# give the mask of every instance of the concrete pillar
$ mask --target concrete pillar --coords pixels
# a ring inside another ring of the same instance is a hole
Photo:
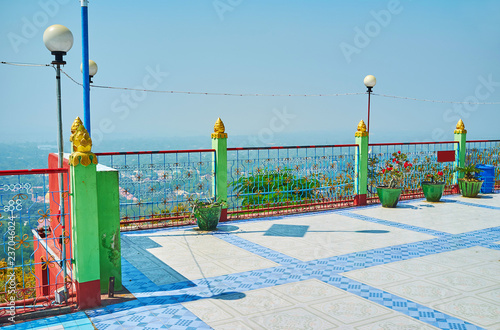
[[[459,143],[454,145],[456,156],[458,161],[456,166],[461,167],[465,167],[466,149],[466,139],[467,131],[463,122],[461,118],[457,123],[456,128],[454,131],[454,141]],[[455,172],[453,178],[453,182],[456,186],[453,190],[454,193],[459,193],[458,183],[458,179],[463,177],[463,173]]]
[[[100,295],[100,264],[99,231],[96,168],[97,158],[91,151],[92,141],[83,125],[79,125],[75,132],[70,137],[73,144],[73,151],[69,158],[71,183],[71,203],[72,243],[74,263],[73,270],[77,293],[77,304],[80,309],[90,308],[100,306],[101,302]]]
[[[100,257],[100,283],[101,293],[108,293],[109,283],[109,277],[115,277],[114,290],[118,291],[122,289],[121,254],[120,223],[119,196],[119,175],[118,171],[102,165],[97,165],[97,186],[98,206]]]
[[[227,135],[222,119],[218,118],[214,127],[214,133],[211,134],[212,142],[212,149],[216,149],[213,167],[213,171],[215,175],[213,179],[213,189],[215,197],[226,204],[222,209],[220,221],[227,221]]]
[[[368,173],[368,158],[369,134],[366,129],[366,126],[363,120],[361,120],[358,125],[357,130],[355,134],[355,142],[358,146],[358,151],[355,155],[355,191],[357,191],[354,202],[355,205],[366,205],[367,195]]]

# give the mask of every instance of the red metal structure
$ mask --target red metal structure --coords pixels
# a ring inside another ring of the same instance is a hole
[[[75,307],[75,294],[72,277],[71,266],[71,243],[69,233],[65,241],[58,239],[58,234],[68,230],[69,216],[63,217],[58,212],[58,202],[59,188],[51,189],[54,183],[52,178],[57,178],[61,172],[65,179],[64,192],[67,196],[69,192],[68,177],[68,169],[56,168],[27,170],[0,171],[0,202],[3,208],[1,217],[4,241],[2,250],[6,253],[3,259],[5,263],[0,266],[1,283],[0,294],[6,302],[0,305],[0,318],[7,318],[13,315],[54,307],[67,306]],[[67,244],[66,255],[62,254],[62,244]],[[65,279],[63,269],[65,264],[67,268],[67,275]],[[65,217],[66,223],[59,220]]]

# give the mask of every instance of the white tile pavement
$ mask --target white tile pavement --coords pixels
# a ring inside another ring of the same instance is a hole
[[[364,299],[358,296],[315,279],[281,285],[270,288],[260,289],[246,292],[246,296],[240,300],[227,300],[209,299],[184,303],[183,305],[215,329],[272,329],[367,329],[371,327],[382,329],[388,327],[401,326],[412,329],[436,329],[436,328]]]
[[[450,202],[429,203],[423,200],[412,202],[393,209],[379,207],[375,208],[353,209],[352,212],[357,214],[364,215],[380,219],[402,223],[445,232],[452,234],[456,234],[494,227],[500,226],[500,216],[498,216],[498,209],[479,208],[469,205],[458,203],[457,202],[494,206],[498,207],[499,201],[498,195],[487,195],[488,198],[477,198],[473,199],[454,196],[444,198]],[[409,208],[418,212],[409,212]]]
[[[479,247],[465,249],[441,253],[409,260],[347,272],[342,275],[373,286],[407,299],[423,304],[432,308],[487,328],[500,328],[500,251]]]
[[[500,195],[492,194],[480,199],[463,199],[457,196],[446,196],[443,203],[427,203],[419,200],[402,203],[398,208],[390,210],[375,206],[273,219],[263,219],[223,224],[224,230],[214,233],[199,232],[191,228],[169,229],[122,234],[126,242],[122,262],[125,287],[139,299],[129,302],[86,311],[85,319],[90,318],[97,329],[245,329],[482,329],[500,329],[500,280],[499,276],[500,250]],[[54,320],[46,319],[24,323],[16,328],[22,329],[55,327],[74,328],[74,324],[65,324],[66,318]],[[157,277],[168,276],[173,281],[162,281]]]
[[[272,222],[266,221],[259,223],[256,231],[253,223],[246,223],[238,225],[239,229],[234,234],[247,240],[303,261],[307,261],[325,258],[387,246],[414,242],[434,238],[433,236],[378,224],[350,218],[336,213],[327,213],[308,216],[292,217]],[[308,226],[307,231],[303,237],[292,237],[266,236],[265,233],[275,224]]]

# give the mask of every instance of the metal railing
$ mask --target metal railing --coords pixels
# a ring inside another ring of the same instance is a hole
[[[252,148],[228,148],[228,219],[233,219],[284,214],[319,210],[352,205],[356,192],[354,188],[355,166],[355,158],[358,151],[357,144],[344,145],[300,146]]]
[[[253,148],[227,148],[228,220],[306,212],[339,207],[353,206],[355,197],[359,192],[356,187],[356,161],[360,148],[354,144],[337,145],[269,147]],[[215,149],[198,150],[187,150],[98,153],[99,162],[119,171],[121,226],[125,230],[194,224],[195,220],[191,213],[190,199],[215,197]],[[442,172],[445,183],[445,194],[451,194],[455,186],[455,169],[458,164],[459,143],[455,141],[438,142],[386,143],[369,144],[368,163],[368,188],[367,199],[369,203],[377,203],[376,186],[381,183],[381,169],[392,161],[393,153],[400,151],[406,154],[412,166],[405,180],[401,199],[422,198],[421,182],[426,180],[426,173]],[[500,141],[470,141],[466,160],[481,159],[483,163],[496,165],[497,187],[499,182],[498,165],[500,149]],[[447,153],[445,158],[438,156]]]
[[[429,142],[369,144],[368,179],[368,200],[374,203],[378,201],[376,186],[380,184],[382,179],[381,170],[391,164],[395,153],[401,152],[406,154],[408,162],[412,164],[408,174],[405,177],[401,199],[407,199],[423,197],[423,193],[420,186],[421,182],[426,180],[426,174],[431,173],[442,172],[445,184],[445,194],[452,194],[454,171],[458,163],[458,142],[452,141],[446,141],[444,142]],[[442,162],[438,161],[438,153],[443,151],[454,152],[454,157],[453,161]]]
[[[214,175],[214,156],[215,150],[211,149],[192,150],[153,151],[131,152],[113,152],[97,153],[99,163],[115,169],[119,171],[119,181],[121,228],[125,230],[152,228],[182,225],[195,223],[189,204],[190,199],[202,199],[214,197],[212,182]]]
[[[499,168],[500,160],[500,140],[475,140],[471,141],[467,141],[466,158],[466,165],[475,164],[480,164],[491,165],[495,166],[495,187],[500,189],[500,166]]]
[[[49,190],[49,179],[57,185],[57,180],[59,173],[63,174],[65,184],[63,194],[67,200],[69,190],[68,185],[68,169],[38,169],[28,170],[0,171],[0,233],[2,240],[0,251],[0,323],[11,322],[15,321],[16,315],[37,310],[70,305],[74,306],[75,302],[73,280],[71,269],[71,247],[69,223],[69,213],[64,214],[65,222],[61,221],[59,198],[60,190]],[[64,239],[60,239],[61,232],[65,234]],[[69,211],[67,204],[64,210]]]

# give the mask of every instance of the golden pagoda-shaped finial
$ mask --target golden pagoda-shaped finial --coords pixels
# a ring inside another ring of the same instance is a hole
[[[367,130],[366,125],[363,120],[361,120],[358,125],[357,128],[357,130],[355,134],[355,137],[361,137],[368,136],[368,134]]]
[[[222,121],[219,116],[214,126],[214,133],[211,134],[211,137],[214,138],[227,138],[227,133],[225,133],[225,127]]]
[[[467,131],[463,122],[461,118],[458,122],[454,131],[455,134],[462,134],[467,133]]]
[[[80,125],[83,125],[83,123],[79,117],[76,117],[76,118],[73,123],[71,127],[71,133],[74,134]]]
[[[80,124],[72,135],[71,134],[70,140],[73,144],[73,153],[70,155],[69,162],[72,166],[76,166],[80,164],[87,166],[91,164],[97,164],[97,158],[95,154],[91,152],[92,145],[92,141],[88,133],[83,124]]]
[[[75,133],[80,125],[83,125],[83,123],[79,117],[76,117],[76,118],[73,123],[71,127],[71,132],[70,141],[73,142],[73,137]],[[73,144],[73,151],[76,151],[76,148]]]

